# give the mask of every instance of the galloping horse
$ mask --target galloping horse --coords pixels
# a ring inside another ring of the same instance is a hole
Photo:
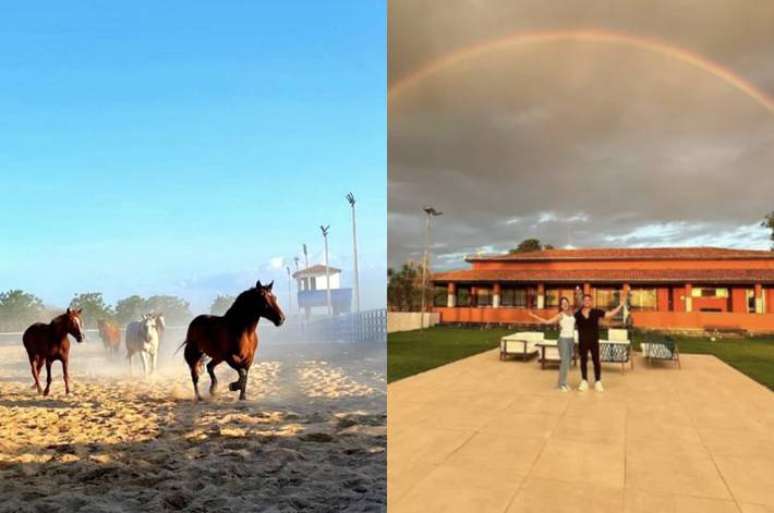
[[[246,397],[247,374],[253,361],[258,342],[256,330],[260,318],[264,317],[278,326],[283,324],[285,316],[278,304],[275,296],[272,292],[273,282],[264,287],[259,280],[255,287],[242,292],[223,316],[201,315],[195,318],[189,325],[186,339],[181,346],[185,346],[184,357],[190,369],[196,399],[201,400],[198,387],[199,375],[202,369],[204,353],[212,359],[206,366],[211,380],[210,394],[214,395],[217,388],[217,381],[214,370],[217,365],[224,361],[240,374],[238,380],[229,384],[230,391],[240,391],[239,399],[243,401]]]
[[[156,370],[159,345],[159,333],[157,328],[156,319],[153,315],[145,314],[140,321],[134,321],[129,323],[126,328],[126,336],[127,358],[130,362],[130,366],[133,370],[133,356],[138,353],[143,363],[143,371],[145,376]]]
[[[102,319],[98,321],[98,329],[100,337],[106,350],[110,356],[117,356],[120,348],[121,336],[120,329],[110,321]]]
[[[49,394],[51,383],[51,365],[54,360],[61,360],[66,394],[70,393],[68,368],[70,344],[68,334],[73,336],[79,343],[83,341],[82,325],[80,317],[82,309],[68,309],[65,313],[53,319],[49,324],[41,323],[36,323],[27,328],[23,335],[23,343],[27,351],[36,388],[38,393]],[[43,391],[40,384],[40,371],[44,362],[46,363],[47,383],[45,390]]]

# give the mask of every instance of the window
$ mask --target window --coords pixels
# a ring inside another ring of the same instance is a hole
[[[458,287],[457,290],[456,305],[458,306],[465,307],[469,306],[470,298],[470,289],[467,287]]]
[[[434,286],[433,303],[434,307],[446,307],[448,304],[448,291],[447,287],[443,286]]]
[[[523,308],[527,306],[527,290],[523,288],[507,287],[503,287],[501,290],[501,306],[506,307],[516,307]]]
[[[537,288],[526,288],[526,301],[527,299],[526,307],[532,309],[537,307]]]
[[[630,301],[632,310],[657,310],[657,293],[656,289],[633,288],[630,292]]]
[[[477,290],[477,306],[492,306],[492,289],[479,287]]]
[[[596,307],[602,309],[609,309],[614,308],[620,304],[620,289],[614,288],[597,288],[595,291],[595,300],[594,302]]]
[[[756,313],[756,308],[755,293],[754,289],[748,289],[745,291],[747,302],[747,313]]]
[[[702,297],[706,297],[729,298],[729,292],[727,288],[698,287],[691,289],[691,296],[695,298]]]
[[[560,291],[557,289],[545,289],[545,308],[555,308],[559,306]]]

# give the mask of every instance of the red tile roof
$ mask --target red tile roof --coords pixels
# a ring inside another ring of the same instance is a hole
[[[474,270],[470,269],[436,273],[432,274],[432,282],[510,282],[533,283],[539,282],[554,283],[570,283],[575,284],[584,282],[597,283],[663,283],[667,282],[686,283],[736,283],[741,284],[764,283],[774,283],[774,269],[749,269],[643,270],[626,270],[606,269],[584,270]]]
[[[754,250],[743,250],[713,247],[661,247],[657,248],[595,248],[573,249],[557,249],[499,255],[467,256],[466,261],[510,261],[585,260],[678,259],[774,259],[774,251]]]

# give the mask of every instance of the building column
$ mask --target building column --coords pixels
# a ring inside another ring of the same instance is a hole
[[[692,286],[690,283],[686,283],[688,284],[685,284],[685,311],[688,312],[692,312]]]
[[[763,290],[762,284],[756,283],[754,286],[755,308],[755,313],[760,314],[764,313],[764,309]]]
[[[501,284],[499,283],[494,283],[493,288],[493,295],[492,304],[493,308],[499,308],[500,306],[501,294]]]
[[[629,283],[622,283],[622,299],[630,293],[631,287]],[[626,322],[630,314],[628,306],[628,301],[624,302],[623,315],[623,321]]]
[[[447,308],[454,308],[456,304],[456,288],[455,283],[449,282],[447,286]]]
[[[545,305],[545,286],[542,282],[537,285],[537,309],[544,309]]]

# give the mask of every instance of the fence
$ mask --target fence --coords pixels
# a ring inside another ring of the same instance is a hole
[[[387,328],[387,312],[383,308],[355,313],[342,314],[331,318],[321,318],[304,321],[290,318],[281,328],[277,328],[263,320],[259,326],[259,335],[262,341],[279,344],[302,343],[385,343]],[[164,338],[167,346],[173,348],[183,341],[186,329],[185,325],[176,327],[167,327]],[[0,333],[0,346],[5,345],[22,344],[22,331],[13,333]],[[101,343],[97,330],[84,330],[88,343]]]
[[[307,321],[299,321],[289,322],[276,332],[267,330],[261,333],[261,336],[270,340],[275,339],[279,342],[330,342],[353,343],[384,343],[386,339],[387,311],[382,309],[343,314],[330,318],[320,318]]]

